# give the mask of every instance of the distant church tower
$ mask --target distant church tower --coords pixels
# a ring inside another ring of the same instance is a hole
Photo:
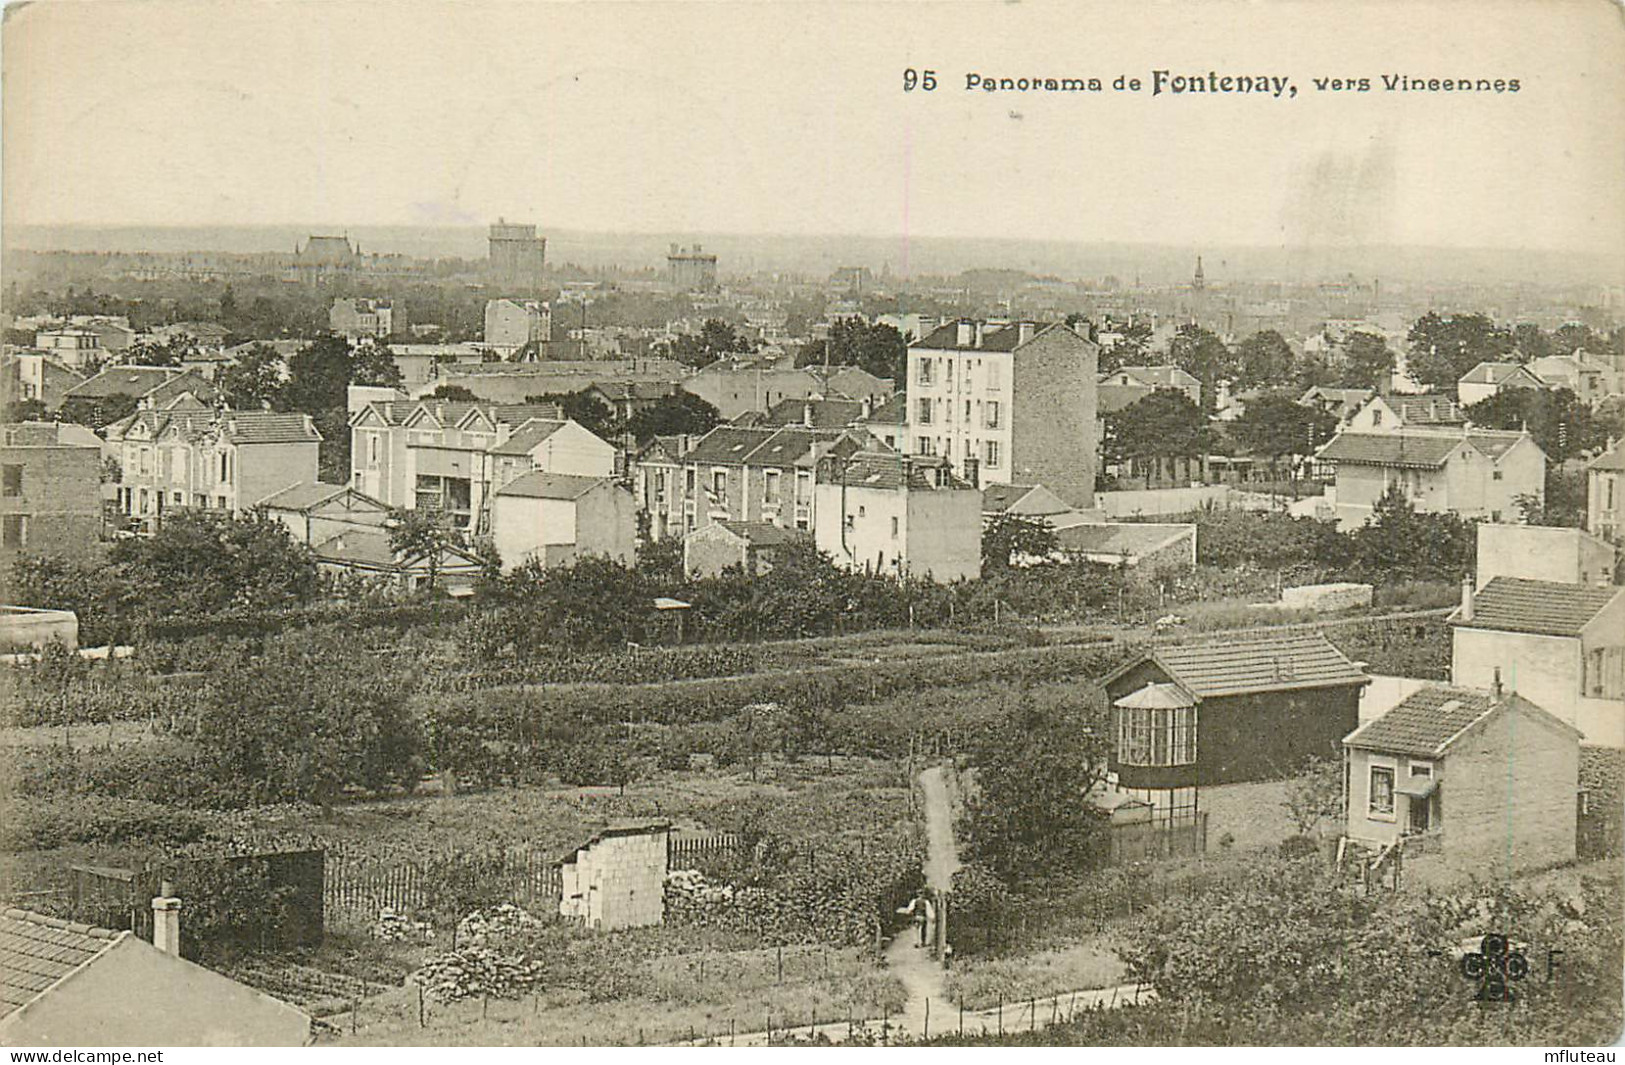
[[[1195,271],[1193,278],[1192,286],[1195,291],[1203,291],[1205,288],[1205,279],[1201,255],[1197,255]]]

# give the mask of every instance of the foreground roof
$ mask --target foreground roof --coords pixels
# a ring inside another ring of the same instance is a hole
[[[1618,440],[1609,445],[1607,449],[1587,463],[1587,470],[1606,471],[1625,471],[1625,448],[1621,448]]]
[[[910,490],[974,490],[974,486],[955,475],[950,464],[944,458],[931,456],[908,456],[895,452],[860,450],[852,454],[844,463],[844,473],[837,469],[830,483],[842,483],[850,488],[897,489],[906,487]]]
[[[1472,621],[1462,619],[1459,609],[1451,618],[1452,623],[1463,627],[1556,636],[1575,637],[1607,606],[1625,592],[1625,588],[1576,584],[1496,576],[1474,595]]]
[[[40,996],[61,980],[98,957],[129,932],[120,932],[45,916],[9,907],[0,916],[0,1017],[5,1017]]]
[[[533,471],[519,477],[498,489],[495,495],[500,496],[535,498],[568,501],[578,499],[600,485],[609,482],[610,478],[573,475],[540,471]]]
[[[1499,695],[1481,690],[1444,685],[1420,688],[1382,716],[1358,728],[1342,741],[1347,746],[1424,757],[1441,757],[1458,740],[1499,712],[1512,708],[1534,715],[1578,737],[1578,731],[1516,693]]]
[[[1184,690],[1200,699],[1272,691],[1348,686],[1366,684],[1370,679],[1320,633],[1295,633],[1220,642],[1161,646],[1102,678],[1106,685],[1147,661],[1153,662]]]
[[[503,443],[490,449],[492,454],[520,456],[527,455],[533,449],[564,427],[565,421],[537,418],[532,418],[522,425]]]
[[[806,540],[808,534],[764,521],[738,521],[724,520],[712,523],[757,547],[775,547]]]

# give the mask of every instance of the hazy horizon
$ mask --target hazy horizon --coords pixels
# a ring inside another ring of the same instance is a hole
[[[8,7],[4,24],[5,226],[286,227],[285,218],[324,219],[313,228],[483,226],[500,216],[537,222],[544,230],[707,240],[893,241],[901,273],[927,270],[909,257],[932,241],[997,240],[1211,249],[1305,249],[1351,258],[1394,247],[1617,260],[1625,246],[1625,73],[1616,11],[1581,0],[1481,0],[1464,19],[1457,5],[1402,5],[1382,0],[1134,5],[1123,3],[526,3],[342,0],[311,4],[224,5],[196,0],[63,2]],[[1148,78],[1152,70],[1279,76],[1292,80],[1297,96],[1112,92],[1116,73]],[[1314,77],[1388,74],[1519,79],[1519,92],[1320,92]],[[1102,78],[1104,92],[987,94],[965,88],[972,74]],[[904,92],[904,69],[935,69],[938,90]]]

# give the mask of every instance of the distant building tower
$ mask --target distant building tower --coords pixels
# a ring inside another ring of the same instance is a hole
[[[668,263],[671,284],[677,289],[687,291],[711,291],[717,289],[717,255],[704,253],[699,243],[687,248],[674,243],[669,246]]]
[[[296,248],[293,265],[289,271],[291,279],[311,283],[321,283],[342,275],[354,273],[361,265],[360,247],[351,245],[348,236],[310,235],[303,247]]]
[[[1195,291],[1203,291],[1205,288],[1205,279],[1201,255],[1197,255],[1196,266],[1192,286]]]
[[[504,280],[539,284],[544,267],[546,239],[537,236],[535,224],[510,224],[500,219],[489,227],[489,265],[493,274]]]

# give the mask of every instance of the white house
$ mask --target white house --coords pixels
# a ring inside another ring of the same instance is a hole
[[[536,470],[521,475],[497,489],[492,498],[491,534],[505,571],[535,560],[546,566],[561,566],[587,556],[607,557],[630,565],[636,554],[636,501],[630,489],[610,478],[582,476]]]
[[[817,547],[848,569],[901,577],[927,578],[940,583],[981,576],[982,492],[956,476],[943,458],[863,450],[846,459],[832,455],[819,463],[814,506],[823,519],[814,528]]]

